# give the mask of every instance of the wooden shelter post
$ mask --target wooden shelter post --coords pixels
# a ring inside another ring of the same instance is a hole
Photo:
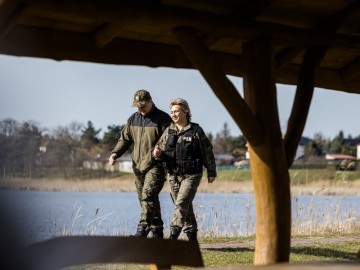
[[[251,170],[254,187],[256,211],[256,234],[255,255],[254,264],[259,265],[281,262],[288,262],[289,258],[291,234],[291,208],[290,185],[289,175],[278,115],[275,78],[275,69],[272,45],[271,41],[267,40],[256,40],[243,44],[244,78],[244,99],[262,126],[264,134],[264,139],[260,145],[254,145],[249,142],[249,147]]]
[[[212,57],[208,49],[193,29],[185,28],[173,29],[174,34],[178,39],[184,52],[195,67],[199,70],[214,92],[231,114],[248,141],[250,151],[251,167],[255,190],[256,214],[256,239],[255,264],[270,264],[278,262],[285,262],[289,260],[291,224],[291,207],[289,177],[285,152],[280,127],[277,108],[274,63],[272,52],[272,44],[268,41],[255,41],[245,44],[243,49],[245,74],[244,81],[245,101],[236,89],[226,77],[225,73]]]

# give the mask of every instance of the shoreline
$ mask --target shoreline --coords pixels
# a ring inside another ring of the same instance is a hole
[[[125,177],[127,178],[95,179],[83,180],[45,179],[31,179],[17,178],[0,180],[0,190],[17,190],[40,191],[65,192],[136,192],[134,181],[134,177]],[[327,181],[322,181],[314,182],[310,184],[296,185],[291,185],[291,195],[327,195],[350,196],[359,196],[360,192],[360,179],[352,182],[346,182],[331,184]],[[198,193],[254,193],[252,181],[216,181],[210,184],[209,185],[204,177],[198,189]],[[170,190],[167,180],[162,191],[163,192],[169,192]]]

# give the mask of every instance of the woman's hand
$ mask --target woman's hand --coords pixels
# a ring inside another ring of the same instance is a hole
[[[153,151],[153,157],[157,158],[160,157],[161,153],[161,149],[160,149],[159,145],[155,145],[155,147]]]
[[[217,177],[208,177],[208,183],[212,183],[216,178]]]

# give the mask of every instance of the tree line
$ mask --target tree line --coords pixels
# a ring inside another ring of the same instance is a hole
[[[0,167],[3,171],[4,177],[23,177],[32,178],[47,177],[51,175],[65,178],[82,177],[89,177],[83,167],[83,162],[91,160],[106,161],[111,151],[117,143],[123,125],[110,125],[100,138],[101,129],[96,129],[90,120],[85,124],[76,122],[50,129],[43,127],[35,121],[28,121],[20,122],[10,118],[0,120]],[[320,133],[315,134],[313,138],[307,138],[303,159],[308,160],[321,157],[326,153],[346,154],[356,156],[356,142],[360,143],[360,134],[355,137],[350,136],[345,137],[341,130],[333,139],[327,139]],[[246,139],[242,135],[232,136],[227,123],[225,122],[222,129],[213,136],[212,132],[207,134],[212,143],[215,154],[231,154],[236,160],[244,159],[247,150]],[[99,177],[92,172],[90,177]]]

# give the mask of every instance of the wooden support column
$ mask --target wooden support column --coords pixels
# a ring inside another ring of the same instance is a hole
[[[315,85],[315,75],[320,63],[329,48],[325,47],[316,47],[307,50],[304,57],[300,70],[299,75],[296,93],[292,110],[288,123],[287,130],[284,138],[284,142],[288,167],[290,168],[294,160],[296,153],[306,122],[312,99]]]
[[[261,144],[263,134],[261,126],[236,88],[226,76],[220,65],[214,60],[209,50],[197,35],[197,34],[192,28],[177,28],[172,30],[174,34],[178,39],[180,44],[184,52],[195,68],[199,70],[216,95],[223,104],[239,127],[248,141],[255,145]]]
[[[244,96],[245,100],[254,114],[261,124],[264,132],[264,139],[261,144],[257,145],[249,143],[249,147],[251,170],[254,187],[256,210],[256,238],[254,263],[257,265],[262,265],[289,261],[290,244],[291,234],[291,209],[290,186],[289,176],[278,115],[275,78],[275,67],[271,41],[267,40],[255,40],[250,42],[243,44],[244,78]]]

